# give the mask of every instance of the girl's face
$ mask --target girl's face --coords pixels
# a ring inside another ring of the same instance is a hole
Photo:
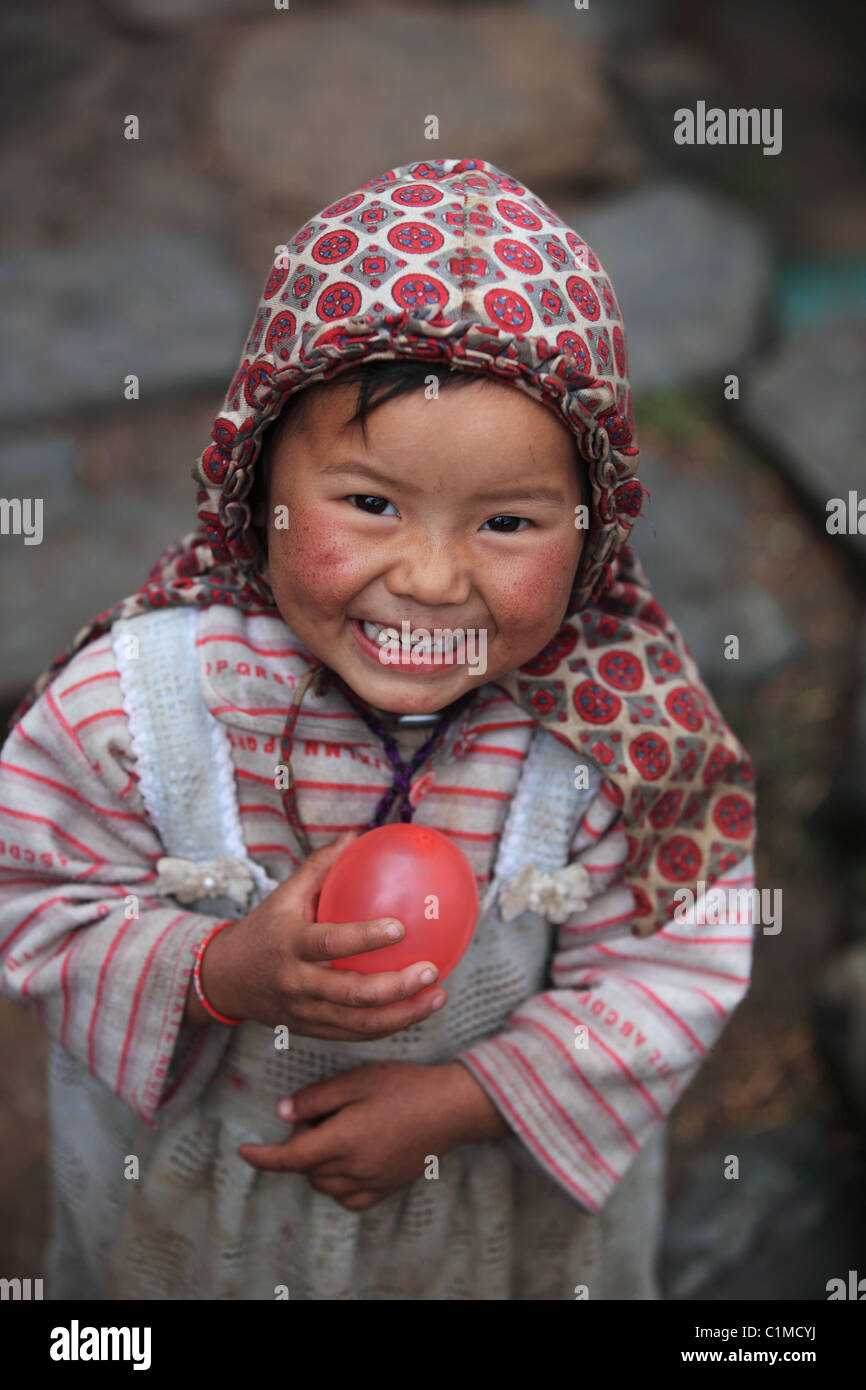
[[[447,390],[433,400],[416,391],[378,405],[367,418],[366,444],[359,423],[347,424],[357,405],[357,385],[337,381],[307,389],[301,425],[290,421],[274,452],[268,514],[268,562],[265,572],[283,619],[308,650],[333,670],[368,704],[395,714],[438,711],[470,689],[501,676],[531,659],[555,634],[563,622],[583,542],[573,511],[581,498],[573,435],[547,409],[514,387],[485,380]]]

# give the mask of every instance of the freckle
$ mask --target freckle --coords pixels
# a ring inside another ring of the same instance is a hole
[[[309,567],[324,569],[334,567],[341,568],[347,557],[351,557],[351,547],[344,545],[336,545],[316,552],[307,558],[306,563]]]

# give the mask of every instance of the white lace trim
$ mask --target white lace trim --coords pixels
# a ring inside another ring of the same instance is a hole
[[[585,870],[567,864],[569,848],[577,821],[596,794],[603,778],[594,765],[588,765],[588,787],[578,789],[574,784],[574,771],[578,759],[574,751],[539,727],[532,738],[523,772],[505,825],[492,879],[480,907],[487,912],[498,898],[500,915],[506,922],[528,907],[557,925],[587,905],[590,885]]]
[[[112,642],[119,682],[129,726],[132,752],[135,758],[138,789],[146,810],[162,841],[166,843],[167,828],[163,822],[161,804],[152,770],[157,764],[153,754],[150,724],[146,711],[146,699],[139,695],[139,687],[134,675],[140,659],[128,654],[127,647],[130,637],[136,636],[140,652],[141,635],[131,633],[129,620],[115,622],[112,631]]]
[[[214,764],[217,775],[217,790],[223,834],[223,847],[239,867],[249,873],[263,898],[278,885],[260,865],[256,864],[247,853],[238,806],[235,776],[226,729],[205,709],[210,728]]]
[[[200,695],[195,642],[198,610],[170,608],[115,623],[112,638],[142,799],[168,855],[158,863],[160,890],[183,901],[218,895],[204,880],[233,885],[228,895],[245,905],[257,893],[264,897],[278,885],[247,853],[240,819],[228,734],[203,703]],[[137,647],[128,647],[131,636],[137,638]],[[193,884],[204,890],[192,895]],[[180,884],[179,892],[165,884]]]

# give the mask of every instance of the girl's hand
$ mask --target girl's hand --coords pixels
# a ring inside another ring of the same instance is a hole
[[[381,1039],[426,1019],[447,997],[446,991],[429,989],[439,976],[434,963],[422,960],[406,968],[369,974],[332,968],[331,961],[388,945],[405,934],[400,923],[396,939],[386,932],[395,919],[338,924],[315,922],[316,903],[327,873],[356,834],[350,832],[310,855],[288,880],[278,886],[249,914],[215,934],[202,957],[201,986],[210,1006],[227,1018],[255,1020],[272,1027],[284,1025],[297,1034],[341,1041],[361,1042]],[[207,1023],[211,1019],[198,1000],[190,983],[186,1015],[193,1023]]]
[[[508,1136],[512,1131],[467,1068],[460,1061],[430,1066],[400,1062],[367,1064],[303,1088],[291,1098],[295,1123],[293,1136],[283,1144],[242,1144],[237,1153],[254,1167],[271,1171],[305,1173],[314,1189],[331,1197],[351,1211],[362,1211],[423,1176],[430,1155],[439,1158],[462,1143]],[[288,1120],[282,1101],[276,1109]]]

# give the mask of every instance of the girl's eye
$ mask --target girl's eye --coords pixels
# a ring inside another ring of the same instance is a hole
[[[510,515],[497,515],[483,524],[490,527],[497,533],[514,533],[526,526],[531,524],[528,519]]]
[[[387,499],[374,495],[354,494],[349,496],[349,501],[360,510],[377,515],[383,515],[388,507],[392,508],[392,515],[398,515],[396,509]]]

